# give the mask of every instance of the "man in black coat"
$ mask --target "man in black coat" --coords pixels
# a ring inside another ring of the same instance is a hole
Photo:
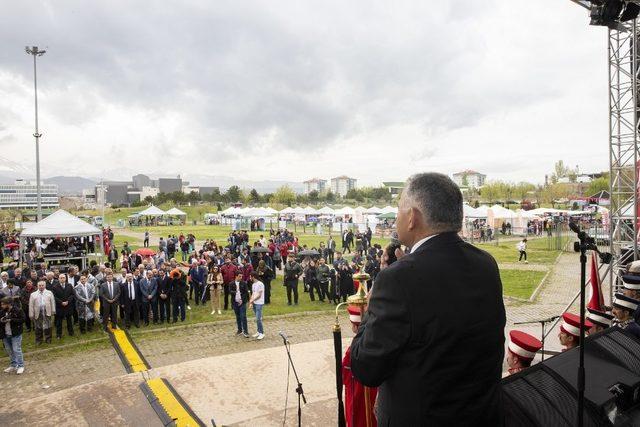
[[[65,273],[58,276],[58,282],[53,286],[52,291],[56,304],[55,322],[56,332],[56,336],[59,340],[62,336],[62,323],[66,318],[67,329],[70,336],[74,336],[73,321],[73,313],[75,310],[75,293],[73,287],[67,282]]]
[[[124,311],[125,328],[130,328],[132,317],[134,325],[138,328],[140,327],[140,308],[142,299],[138,281],[134,280],[132,273],[127,273],[124,282],[122,282],[121,287],[120,304]]]
[[[238,271],[234,282],[229,285],[229,290],[233,309],[236,317],[237,325],[237,330],[236,335],[242,334],[245,338],[249,338],[246,312],[249,299],[249,292],[247,283],[243,281],[243,272]]]
[[[502,424],[500,385],[504,348],[505,311],[502,296],[502,287],[496,262],[489,254],[461,240],[458,234],[462,221],[462,196],[457,186],[447,177],[440,174],[430,173],[411,176],[407,182],[399,203],[397,226],[400,241],[412,250],[406,255],[397,250],[398,261],[383,269],[378,275],[370,294],[368,309],[351,347],[351,368],[355,377],[366,386],[379,386],[376,416],[380,426],[430,425],[435,426],[449,425],[464,426],[474,425],[498,426]]]
[[[157,284],[157,300],[159,315],[159,320],[162,324],[166,318],[167,323],[170,323],[171,315],[171,284],[168,276],[163,267],[158,271],[158,275],[155,279]]]

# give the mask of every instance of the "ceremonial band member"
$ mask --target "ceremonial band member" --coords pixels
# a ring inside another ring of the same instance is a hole
[[[614,316],[608,313],[598,310],[587,308],[588,311],[587,318],[593,325],[587,332],[588,336],[602,331],[610,327]]]
[[[348,427],[363,427],[367,425],[366,421],[367,417],[365,405],[365,388],[353,375],[351,371],[351,349],[347,348],[345,355],[342,361],[342,372],[344,388],[345,415],[346,421]],[[359,307],[349,305],[348,311],[353,333],[357,333],[359,325],[361,324],[361,312]],[[370,388],[368,393],[369,403],[369,408],[373,408],[375,403],[377,392],[377,388]],[[377,424],[372,410],[370,415],[372,421],[371,425],[375,427]]]
[[[510,333],[510,341],[508,347],[507,361],[509,374],[515,374],[531,366],[531,363],[534,358],[536,353],[542,348],[542,344],[540,340],[531,335],[521,331],[513,330]]]
[[[633,314],[638,308],[640,301],[620,293],[616,293],[612,305],[612,312],[615,317],[615,326],[625,329],[633,334],[640,339],[640,325],[637,324],[633,318]]]
[[[572,313],[567,313],[562,314],[563,322],[560,327],[560,331],[558,335],[560,342],[564,347],[563,351],[565,351],[577,347],[580,343],[580,317]],[[585,318],[584,328],[585,326],[585,333],[593,327],[593,324]]]
[[[459,236],[463,218],[462,195],[457,185],[443,174],[425,173],[409,177],[399,201],[396,225],[400,243],[411,248],[409,255],[396,250],[397,261],[387,267],[388,254],[384,254],[382,268],[370,293],[368,308],[358,332],[351,345],[351,366],[354,377],[367,387],[379,386],[376,417],[379,425],[405,426],[426,425],[469,425],[496,426],[502,424],[501,390],[500,385],[504,355],[504,336],[505,314],[499,270],[496,262],[490,254],[462,240]]]
[[[630,270],[630,274],[622,276],[623,282],[623,294],[633,299],[640,300],[640,273],[636,273],[636,272],[640,266],[638,266],[638,261],[634,261]],[[640,309],[635,309],[637,310],[633,313],[633,317],[636,322],[640,321]]]

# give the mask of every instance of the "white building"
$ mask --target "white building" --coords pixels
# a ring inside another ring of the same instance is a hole
[[[331,189],[332,193],[339,195],[343,197],[346,196],[347,192],[352,189],[355,189],[357,185],[357,180],[346,176],[340,176],[331,179]]]
[[[453,174],[453,180],[459,187],[474,188],[481,188],[484,184],[486,179],[486,175],[480,173],[472,170],[467,170],[460,172]]]
[[[150,197],[154,198],[155,197],[159,194],[159,189],[158,187],[148,186],[143,186],[140,190],[140,199],[143,200],[150,196]]]
[[[13,184],[8,184],[0,185],[0,209],[7,209],[11,208],[24,209],[37,209],[37,186],[35,182],[19,179]],[[59,208],[58,190],[58,186],[54,184],[40,184],[41,194],[41,204],[42,208]]]
[[[323,192],[325,190],[327,181],[323,179],[315,178],[302,182],[305,186],[305,194],[308,194],[313,191],[317,191],[319,193]]]

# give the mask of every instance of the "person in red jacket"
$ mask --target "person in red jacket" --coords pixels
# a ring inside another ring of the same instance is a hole
[[[360,427],[371,426],[376,427],[377,423],[373,409],[375,404],[377,393],[377,388],[365,388],[353,375],[351,369],[350,347],[348,347],[342,362],[342,374],[345,393],[344,398],[346,423],[348,427]],[[361,309],[357,306],[349,305],[348,310],[353,332],[356,333],[361,322]],[[365,404],[368,393],[369,404],[367,409]],[[370,423],[367,423],[367,417],[370,417]]]
[[[228,310],[229,302],[229,285],[234,282],[236,274],[238,271],[238,266],[232,262],[231,258],[228,255],[225,259],[225,263],[221,266],[220,270],[222,274],[224,283],[223,285],[224,299],[224,310]]]

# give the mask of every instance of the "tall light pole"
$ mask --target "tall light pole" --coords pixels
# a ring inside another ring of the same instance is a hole
[[[37,77],[36,58],[43,55],[46,51],[44,50],[39,50],[37,46],[30,47],[25,47],[25,52],[33,56],[34,78],[35,106],[35,133],[32,135],[35,137],[36,157],[36,181],[37,203],[37,221],[42,221],[41,191],[40,174],[39,149],[39,138],[43,135],[39,133],[38,124],[38,108],[37,85]]]

